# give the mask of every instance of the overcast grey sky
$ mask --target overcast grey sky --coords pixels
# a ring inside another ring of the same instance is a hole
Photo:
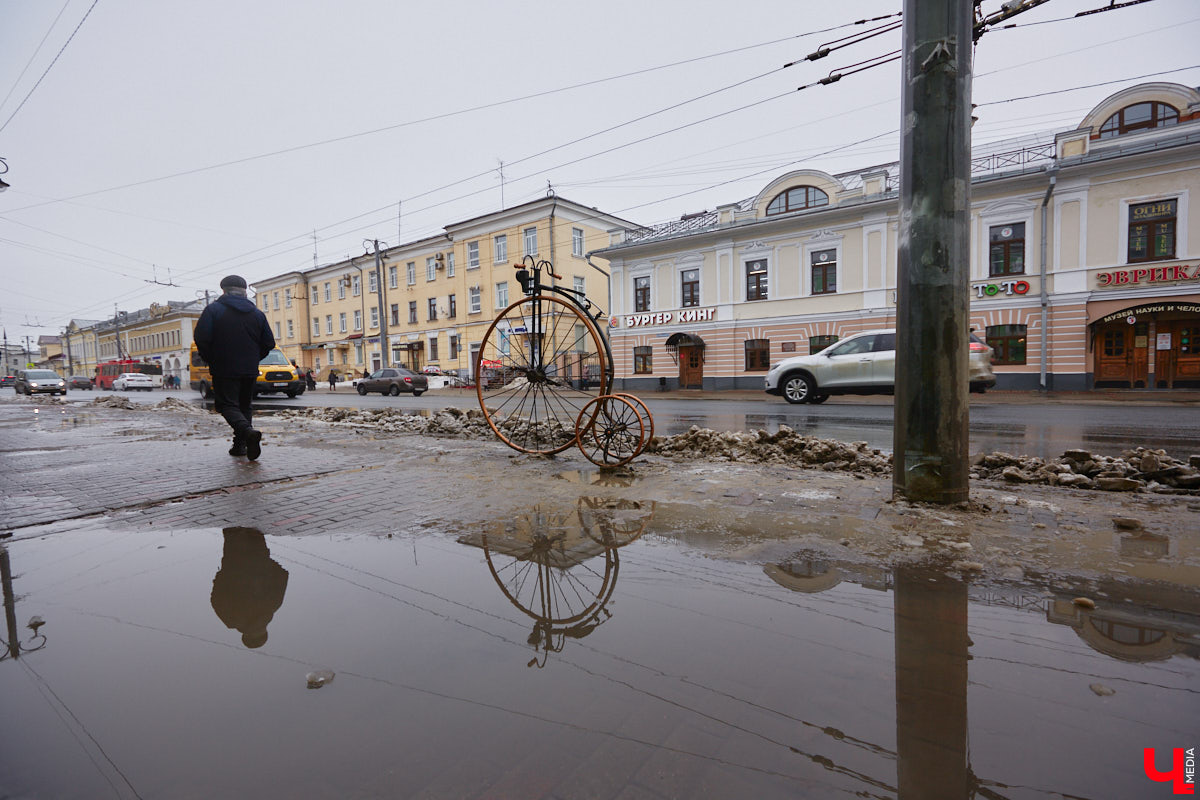
[[[805,33],[900,11],[901,0],[751,0],[734,4],[709,0],[609,0],[603,3],[521,1],[416,3],[385,0],[0,0],[0,156],[10,165],[0,197],[0,320],[10,339],[59,332],[71,318],[95,319],[158,302],[192,299],[233,271],[254,281],[293,269],[361,254],[365,237],[398,244],[439,232],[445,225],[501,208],[532,200],[552,186],[562,196],[645,225],[751,196],[780,173],[803,165],[835,172],[895,161],[899,146],[899,61],[799,92],[793,90],[847,66],[900,49],[899,30],[783,70],[827,41],[868,29],[865,25],[812,35]],[[975,58],[976,147],[996,140],[1073,127],[1090,108],[1140,75],[1193,67],[1150,79],[1200,84],[1200,4],[1193,0],[1152,0],[1131,8],[1058,22],[1110,0],[1052,0],[980,39]],[[1110,85],[1001,104],[1010,98],[1118,80]]]

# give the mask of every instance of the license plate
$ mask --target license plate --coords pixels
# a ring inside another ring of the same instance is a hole
[[[286,388],[288,384],[285,382],[277,382],[273,384],[273,386],[279,388]]]

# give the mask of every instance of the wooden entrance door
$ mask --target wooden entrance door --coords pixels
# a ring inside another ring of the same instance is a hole
[[[1171,336],[1171,349],[1156,351],[1156,374],[1159,386],[1166,388],[1200,387],[1200,325],[1191,320],[1178,320],[1158,323],[1158,334]]]
[[[1133,327],[1125,323],[1115,323],[1103,327],[1098,331],[1096,347],[1095,381],[1097,385],[1106,385],[1121,384],[1132,387],[1133,361]]]
[[[703,389],[703,347],[690,345],[679,347],[679,380],[680,388],[687,389]]]

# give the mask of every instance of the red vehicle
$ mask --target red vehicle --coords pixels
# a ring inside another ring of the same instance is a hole
[[[154,388],[162,389],[162,369],[159,364],[133,361],[134,360],[116,360],[100,363],[95,369],[94,386],[99,389],[113,390],[113,380],[123,373],[140,373],[151,377],[154,383]]]

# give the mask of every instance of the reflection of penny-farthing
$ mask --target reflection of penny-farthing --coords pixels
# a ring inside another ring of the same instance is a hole
[[[610,599],[615,586],[618,569],[618,559],[614,546],[606,547],[583,535],[576,520],[556,519],[538,510],[506,524],[505,534],[482,534],[481,541],[489,570],[504,595],[520,610],[541,624],[550,626],[552,633],[572,633],[572,628],[587,626]]]
[[[587,535],[599,543],[614,547],[622,547],[638,539],[645,531],[648,524],[654,516],[655,506],[653,502],[646,504],[634,500],[581,496],[578,501],[579,519]]]

